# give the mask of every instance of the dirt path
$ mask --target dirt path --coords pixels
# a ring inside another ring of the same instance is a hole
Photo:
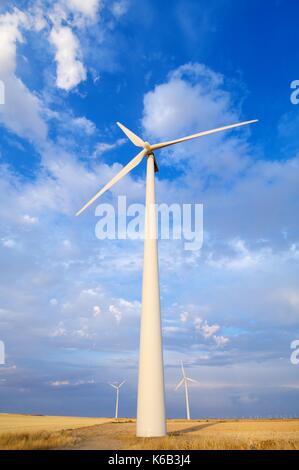
[[[98,437],[91,438],[83,441],[79,444],[75,446],[68,450],[120,450],[121,448],[121,443],[119,440],[110,438],[110,439],[105,438],[105,440],[100,439],[102,438],[100,432]]]
[[[123,420],[118,422],[113,421],[97,426],[93,426],[88,428],[84,428],[72,431],[72,434],[78,442],[73,446],[65,450],[118,450],[122,449],[123,443],[122,439],[129,434],[134,434],[135,427],[135,423]]]

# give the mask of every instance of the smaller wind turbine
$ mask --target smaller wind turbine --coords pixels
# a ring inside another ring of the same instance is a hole
[[[189,401],[188,386],[188,382],[194,383],[198,383],[198,381],[192,379],[186,376],[182,360],[181,362],[181,366],[183,378],[182,379],[177,385],[175,389],[176,390],[178,390],[184,383],[185,388],[185,392],[186,408],[187,420],[190,420],[190,410]]]
[[[115,415],[115,419],[118,419],[118,415],[119,401],[119,391],[122,386],[126,381],[124,379],[124,381],[118,384],[117,383],[115,384],[109,383],[109,385],[115,389],[116,389],[116,398]]]

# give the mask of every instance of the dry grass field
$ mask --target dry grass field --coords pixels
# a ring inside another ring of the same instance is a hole
[[[106,418],[84,418],[56,416],[41,416],[10,414],[0,414],[0,449],[4,450],[9,449],[21,450],[58,448],[59,447],[75,444],[76,440],[72,433],[75,429],[99,425],[111,421]]]
[[[103,418],[102,419],[57,417],[14,415],[0,415],[0,449],[55,449],[102,450],[106,449],[115,450],[125,449],[184,450],[198,449],[207,450],[237,449],[246,450],[275,450],[282,449],[299,450],[299,420],[194,420],[190,421],[182,420],[168,420],[168,436],[164,438],[143,439],[135,437],[135,420],[122,419],[116,420]]]

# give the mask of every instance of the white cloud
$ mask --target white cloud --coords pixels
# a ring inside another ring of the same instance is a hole
[[[122,318],[122,314],[119,308],[114,305],[110,305],[109,307],[109,311],[115,318],[118,324],[120,322]]]
[[[82,81],[86,80],[87,75],[85,67],[79,59],[80,53],[80,46],[78,40],[70,27],[62,26],[57,28],[54,27],[51,31],[50,36],[50,42],[55,46],[56,50],[55,59],[57,63],[57,74],[56,83],[58,88],[68,91],[77,86]]]
[[[34,225],[38,224],[39,220],[38,217],[31,216],[27,214],[25,214],[22,218],[23,223],[30,225]]]
[[[230,95],[219,87],[223,81],[223,77],[201,64],[188,64],[177,69],[170,74],[167,82],[156,86],[153,91],[147,93],[144,98],[144,110],[142,123],[145,130],[150,136],[160,139],[183,136],[185,132],[193,131],[206,130],[218,123],[225,123],[236,117],[232,111],[230,105]]]
[[[97,305],[93,307],[93,316],[96,317],[100,316],[101,314],[101,310],[100,306]]]
[[[99,295],[99,291],[95,289],[89,288],[91,289],[83,289],[80,294],[81,297],[81,295],[86,296],[84,295],[91,296],[95,296]]]
[[[180,321],[183,323],[187,322],[189,317],[189,316],[188,312],[182,312],[180,315]]]
[[[23,42],[22,28],[27,28],[30,26],[27,15],[15,8],[12,13],[7,13],[0,16],[0,42],[1,46],[0,53],[0,63],[1,77],[5,86],[5,105],[0,107],[0,122],[6,126],[7,128],[21,137],[25,138],[32,142],[40,144],[45,142],[47,135],[47,126],[42,117],[42,104],[39,98],[29,90],[19,78],[15,76],[16,64],[16,46],[17,42]]]
[[[214,252],[209,252],[206,263],[214,268],[221,269],[243,270],[257,267],[265,261],[265,259],[271,255],[271,250],[268,248],[261,248],[254,251],[249,249],[246,245],[244,241],[239,239],[233,239],[228,243],[229,249],[230,247],[233,253],[229,256],[225,256],[215,257]]]
[[[5,75],[14,73],[16,66],[16,45],[17,41],[23,42],[23,37],[20,28],[27,25],[28,20],[26,15],[22,12],[15,8],[13,12],[4,14],[0,16],[0,37],[1,41],[0,58],[0,66],[1,74]]]
[[[219,331],[220,327],[218,324],[209,325],[206,320],[202,325],[201,328],[202,333],[205,338],[208,338],[212,336]]]
[[[67,0],[66,2],[68,7],[71,9],[89,17],[94,19],[100,7],[101,1],[99,0]]]
[[[102,5],[101,0],[58,0],[47,13],[49,19],[53,26],[49,38],[50,42],[56,49],[55,59],[57,64],[56,84],[58,88],[69,91],[87,79],[87,71],[82,60],[82,53],[80,45],[83,33],[88,33],[88,29],[92,27],[96,23],[98,15]]]
[[[194,320],[194,325],[196,330],[199,331],[201,330],[202,322],[203,322],[202,318],[198,317],[195,317]]]
[[[77,386],[86,385],[95,384],[95,380],[94,379],[86,380],[75,380],[71,381],[66,379],[65,380],[61,380],[51,381],[50,384],[51,387],[56,387],[56,388],[72,386]]]
[[[2,245],[6,248],[13,248],[17,245],[16,244],[15,240],[14,240],[10,238],[2,238]]]
[[[53,387],[61,387],[70,385],[70,382],[67,380],[61,380],[59,381],[54,381],[49,384]]]
[[[38,0],[34,3],[32,3],[26,11],[28,15],[28,21],[30,24],[30,28],[34,31],[38,33],[39,33],[47,27],[46,11],[45,7],[41,4],[39,0]]]
[[[93,154],[94,157],[98,157],[107,152],[117,148],[121,146],[127,142],[126,139],[122,138],[119,138],[115,143],[109,144],[111,143],[100,142],[96,144]]]
[[[113,2],[111,8],[112,12],[116,18],[119,18],[125,15],[127,12],[129,8],[129,1],[127,0],[118,0]]]
[[[229,342],[229,338],[223,336],[219,336],[215,334],[220,330],[220,325],[216,324],[210,324],[205,320],[198,316],[194,316],[193,322],[196,332],[203,336],[203,338],[208,339],[212,339],[215,343],[217,347],[223,347]]]
[[[66,336],[67,334],[67,332],[64,326],[63,322],[59,322],[58,326],[55,328],[50,332],[50,336],[55,337],[59,337]]]
[[[216,73],[204,65],[196,63],[182,66],[171,72],[165,82],[158,85],[144,96],[144,107],[142,121],[143,127],[149,141],[153,143],[158,141],[181,137],[202,131],[242,121],[238,108],[234,104],[233,94],[226,90],[226,83],[223,76]],[[249,147],[245,139],[246,134],[250,131],[247,127],[243,129],[219,133],[169,148],[161,152],[158,158],[162,160],[161,165],[179,165],[184,173],[183,186],[189,194],[194,190],[194,197],[198,197],[199,191],[203,192],[211,188],[211,184],[232,184],[251,164]],[[192,177],[195,171],[198,178]]]
[[[217,346],[218,347],[222,347],[224,346],[229,342],[229,338],[222,336],[213,335],[213,338]]]
[[[96,129],[96,127],[94,123],[85,117],[83,116],[84,117],[79,117],[75,118],[72,120],[72,124],[77,128],[83,131],[88,136],[90,136],[95,133]]]

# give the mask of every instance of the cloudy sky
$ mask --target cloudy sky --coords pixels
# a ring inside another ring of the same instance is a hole
[[[159,246],[167,412],[169,417],[185,415],[183,391],[173,392],[180,377],[179,360],[183,360],[189,375],[200,382],[190,390],[192,416],[287,416],[299,414],[299,366],[290,364],[291,342],[299,338],[299,237],[298,230],[299,164],[298,141],[299,107],[291,103],[291,82],[298,77],[298,6],[292,1],[269,0],[264,8],[259,0],[175,0],[164,2],[157,0],[0,0],[0,80],[5,84],[5,104],[0,104],[0,219],[0,338],[6,346],[6,363],[0,367],[0,411],[97,416],[113,415],[114,395],[106,382],[125,380],[120,405],[120,415],[135,416],[136,403],[142,256],[142,241],[98,240],[95,235],[95,206],[78,219],[73,214],[137,152],[116,126],[117,119],[150,141],[174,138],[247,119],[261,120],[253,126],[187,143],[158,154],[157,195],[159,202],[204,204],[204,244],[201,252],[185,251],[183,242],[163,239]],[[116,204],[117,196],[126,194],[130,203],[143,203],[146,166],[142,165],[106,194],[102,201]]]

